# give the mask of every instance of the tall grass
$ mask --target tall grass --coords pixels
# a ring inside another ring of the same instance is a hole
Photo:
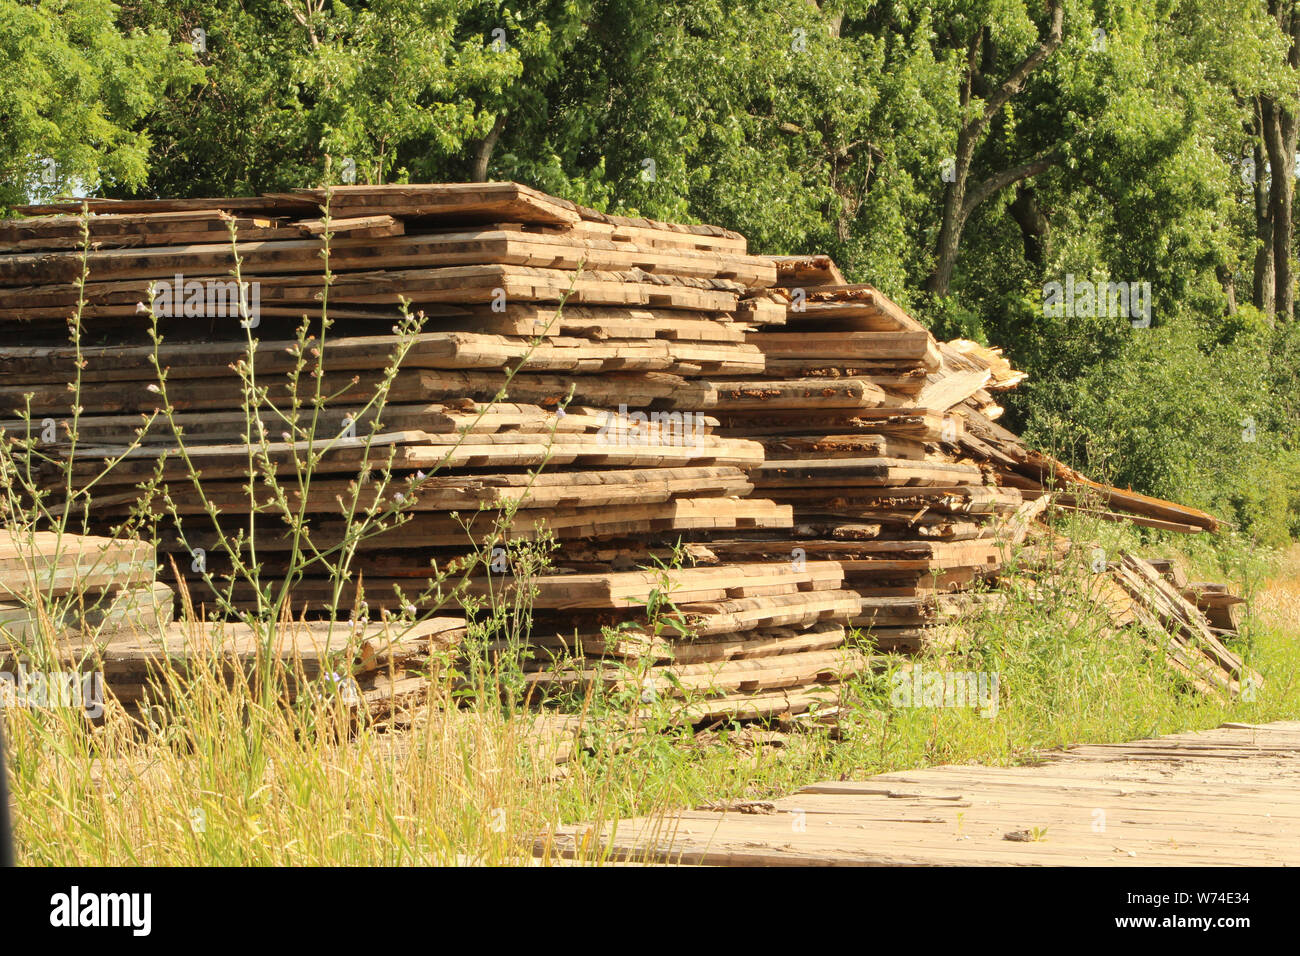
[[[1212,727],[1226,720],[1256,722],[1300,716],[1300,561],[1294,553],[1274,566],[1258,593],[1248,632],[1250,660],[1269,682],[1255,701],[1217,702],[1190,693],[1133,637],[1108,635],[1089,607],[1088,570],[1068,564],[1008,589],[1007,605],[963,622],[953,667],[996,670],[1003,692],[995,717],[960,708],[891,707],[888,672],[864,676],[848,685],[838,726],[791,731],[775,747],[743,725],[725,726],[703,736],[667,724],[640,735],[586,734],[567,761],[555,762],[571,739],[559,720],[502,706],[489,695],[461,695],[451,668],[430,685],[429,699],[411,711],[404,729],[355,718],[334,699],[303,696],[291,707],[250,705],[247,689],[204,674],[190,675],[166,722],[144,728],[114,705],[97,728],[71,712],[7,712],[18,840],[22,861],[34,864],[309,864],[518,863],[529,859],[535,839],[558,823],[602,822],[632,814],[662,816],[677,807],[768,797],[813,781],[949,762],[1016,763],[1042,749]],[[602,720],[614,719],[617,700],[600,701]],[[1131,532],[1117,532],[1116,544],[1137,545]]]

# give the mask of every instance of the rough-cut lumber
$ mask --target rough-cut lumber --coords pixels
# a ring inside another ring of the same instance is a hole
[[[434,217],[460,219],[486,219],[505,222],[531,222],[564,225],[576,223],[580,217],[576,206],[570,202],[549,196],[527,186],[511,182],[487,182],[483,183],[366,185],[336,186],[327,189],[297,189],[291,194],[295,200],[328,206],[332,215],[351,217],[388,214],[409,218]]]
[[[792,525],[791,508],[760,499],[704,498],[676,498],[661,503],[522,510],[506,520],[495,510],[455,515],[420,513],[403,520],[397,533],[404,549],[464,546],[514,539],[534,539],[547,536],[562,540],[673,532],[787,528]],[[317,520],[312,527],[312,541],[319,547],[332,546],[346,539],[346,523],[342,517]],[[259,554],[289,550],[294,543],[286,533],[267,530],[258,539]],[[213,550],[220,546],[215,534],[191,532],[187,537],[190,546]],[[359,551],[384,550],[393,546],[390,538],[378,537],[359,543]],[[232,524],[225,532],[232,535],[238,528]]]
[[[653,594],[660,594],[679,604],[759,596],[805,590],[836,590],[843,578],[840,565],[830,561],[810,561],[799,563],[785,561],[650,571],[560,575],[535,578],[528,581],[533,606],[540,608],[623,608],[644,607]],[[494,579],[475,578],[470,583],[468,594],[475,596],[509,593],[519,586],[508,577]]]
[[[925,331],[924,327],[884,294],[868,284],[820,286],[806,289],[802,304],[792,303],[788,310],[788,322],[799,328],[817,329],[825,322],[828,331]]]
[[[152,547],[144,542],[42,532],[0,532],[0,601],[32,601],[67,594],[79,590],[140,587],[152,583],[154,575],[154,555]]]
[[[654,667],[638,679],[631,679],[624,668],[571,671],[552,671],[526,676],[530,683],[546,686],[565,686],[598,683],[609,689],[631,687],[639,689],[644,700],[662,695],[677,696],[691,692],[705,694],[741,690],[755,691],[794,687],[816,681],[839,680],[870,667],[870,658],[851,648],[841,649],[798,651],[786,654]]]
[[[747,374],[763,371],[763,356],[755,347],[737,343],[699,343],[644,339],[592,341],[575,337],[552,337],[540,343],[523,338],[460,332],[428,332],[404,338],[388,335],[332,338],[323,348],[315,343],[303,358],[309,369],[319,364],[335,372],[381,370],[391,365],[400,347],[403,368],[460,369],[513,367],[531,370],[593,373],[613,370],[708,371],[723,374]],[[42,348],[14,347],[0,348],[0,373],[7,383],[48,382],[53,376],[72,377],[78,361],[85,362],[80,374],[83,382],[141,380],[142,370],[151,368],[154,356],[170,378],[231,378],[232,365],[252,359],[255,371],[263,375],[285,375],[300,361],[298,345],[290,341],[264,341],[253,347],[247,342],[230,341],[133,346]]]
[[[6,639],[19,648],[29,648],[46,638],[65,643],[93,638],[98,641],[119,634],[149,635],[172,622],[176,595],[167,584],[156,582],[150,585],[88,594],[83,591],[77,594],[77,600],[65,602],[60,620],[50,620],[49,611],[60,610],[57,604],[51,607],[41,600],[24,603],[0,603],[0,645]]]
[[[973,484],[981,480],[979,468],[955,463],[885,458],[827,458],[829,459],[765,461],[759,468],[754,478],[756,486],[763,489],[792,486],[807,487],[847,487],[860,485],[891,486],[898,484],[952,484],[964,479]]]
[[[751,333],[746,337],[746,341],[757,346],[767,354],[781,358],[823,359],[831,358],[849,360],[860,358],[894,359],[914,361],[927,368],[938,368],[941,358],[936,343],[928,332],[847,332],[823,333],[802,331],[797,334],[787,332]]]
[[[778,284],[787,288],[845,284],[844,276],[829,255],[809,255],[807,256],[773,256],[778,274]]]
[[[630,243],[614,243],[500,230],[478,230],[460,233],[398,233],[389,226],[389,235],[373,235],[384,230],[383,224],[367,218],[358,237],[344,231],[329,245],[331,270],[415,269],[488,264],[615,272],[641,269],[703,279],[731,279],[759,288],[775,280],[775,270],[763,258],[660,248],[642,249]],[[0,254],[0,286],[23,286],[39,280],[73,282],[85,268],[94,282],[146,279],[168,281],[175,277],[218,276],[231,273],[237,262],[243,278],[320,271],[324,239],[308,238],[220,241],[215,235],[212,243],[154,246],[144,250],[125,248]],[[319,233],[315,220],[307,227]]]
[[[553,509],[660,503],[690,495],[692,499],[748,496],[752,489],[744,470],[733,466],[691,466],[637,469],[542,471],[534,474],[428,475],[421,479],[410,476],[394,480],[382,489],[374,482],[355,490],[358,507],[398,507],[409,513],[507,509]],[[244,514],[251,501],[245,481],[207,481],[202,499],[185,482],[170,485],[171,499],[179,514],[204,514],[208,501],[221,513]],[[349,507],[354,495],[353,482],[321,476],[313,481],[303,503],[303,491],[294,485],[284,490],[291,506],[311,514],[338,515]],[[112,489],[96,497],[101,513],[112,515],[124,513],[138,500],[138,492]],[[253,489],[253,497],[264,509],[274,504],[275,492],[263,485]]]

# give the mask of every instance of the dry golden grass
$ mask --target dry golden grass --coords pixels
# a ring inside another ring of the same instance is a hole
[[[1255,611],[1266,625],[1291,633],[1300,641],[1300,545],[1296,545],[1282,556],[1276,573],[1266,579],[1255,602]]]

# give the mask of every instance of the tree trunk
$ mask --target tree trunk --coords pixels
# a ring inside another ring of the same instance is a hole
[[[927,283],[928,292],[937,297],[947,296],[960,245],[967,214],[965,209],[966,189],[974,149],[974,145],[969,129],[964,128],[959,132],[957,154],[954,159],[953,178],[946,187],[942,222],[936,246],[936,263]]]
[[[1297,118],[1295,110],[1270,97],[1260,96],[1260,120],[1261,132],[1270,167],[1270,179],[1268,197],[1274,279],[1274,313],[1280,321],[1289,322],[1295,318],[1295,278],[1292,257],[1294,186],[1297,140]],[[1290,39],[1286,62],[1291,71],[1300,71],[1300,17],[1295,8],[1295,0],[1269,0],[1268,7],[1281,33]]]
[[[1015,200],[1008,207],[1010,215],[1020,228],[1026,261],[1039,269],[1043,267],[1049,253],[1050,225],[1037,202],[1034,190],[1031,185],[1022,185],[1017,187]]]
[[[470,173],[470,182],[483,182],[487,180],[488,167],[494,150],[503,132],[507,115],[503,112],[497,116],[491,129],[485,138],[480,141],[476,149]]]
[[[975,150],[986,135],[991,121],[1022,88],[1029,76],[1041,67],[1062,42],[1064,9],[1062,0],[1049,0],[1047,36],[996,86],[986,88],[984,69],[984,29],[977,32],[968,46],[965,79],[961,95],[962,114],[966,116],[976,88],[992,90],[983,98],[983,109],[972,119],[964,119],[958,132],[957,149],[953,162],[952,177],[945,189],[943,216],[935,248],[935,264],[927,282],[927,290],[937,298],[947,296],[959,250],[962,232],[971,212],[983,201],[1000,190],[1037,174],[1052,165],[1051,148],[1026,163],[996,172],[969,189],[969,177]]]
[[[1236,282],[1233,270],[1225,266],[1219,265],[1216,269],[1216,276],[1226,297],[1225,315],[1230,316],[1235,315],[1238,309],[1236,294]]]
[[[1271,170],[1268,200],[1272,229],[1272,252],[1274,271],[1274,313],[1280,321],[1288,322],[1294,319],[1294,278],[1292,251],[1295,159],[1297,126],[1295,115],[1273,100],[1265,98],[1263,102],[1263,135]]]
[[[1252,304],[1271,319],[1275,313],[1275,275],[1273,253],[1273,227],[1266,174],[1267,161],[1262,142],[1257,139],[1253,148],[1254,180],[1252,186],[1255,210],[1257,247],[1254,261],[1252,291]]]

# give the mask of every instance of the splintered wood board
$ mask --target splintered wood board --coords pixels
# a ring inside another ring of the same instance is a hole
[[[744,285],[728,280],[657,274],[643,271],[578,271],[493,264],[336,273],[328,298],[331,306],[398,305],[404,298],[414,303],[413,312],[430,306],[490,304],[513,301],[668,308],[713,313],[733,311]],[[36,278],[43,284],[0,288],[0,318],[66,318],[79,299],[73,281],[49,285],[49,278]],[[318,308],[325,285],[320,271],[297,274],[269,274],[256,277],[258,301],[261,307]],[[89,306],[122,305],[133,307],[150,298],[149,289],[158,279],[140,278],[87,282],[84,299]],[[236,322],[229,310],[208,317],[206,294],[202,315],[186,315],[187,321],[216,318]],[[232,282],[229,262],[207,278],[225,283]],[[206,278],[186,275],[185,282]]]
[[[595,683],[611,688],[636,687],[644,694],[667,697],[701,693],[708,694],[741,690],[754,691],[796,687],[817,681],[840,680],[864,670],[871,665],[871,659],[851,648],[835,648],[827,650],[796,650],[789,653],[735,659],[676,664],[652,667],[638,679],[622,667],[554,672],[540,672],[527,675],[528,683],[538,686],[582,686]],[[837,629],[839,639],[843,638],[843,629]]]
[[[405,369],[398,372],[389,389],[388,401],[394,405],[469,400],[492,403],[508,385],[505,401],[538,404],[553,408],[570,397],[579,404],[611,409],[626,405],[633,410],[649,406],[696,411],[710,407],[714,394],[711,384],[670,373],[648,372],[610,372],[588,376],[541,373],[520,374],[508,381],[506,370]],[[121,383],[85,382],[78,400],[84,414],[150,412],[162,406],[160,393],[150,390],[146,382]],[[235,410],[241,408],[241,383],[235,378],[168,382],[167,395],[176,411]],[[72,399],[66,383],[0,385],[0,413],[12,416],[29,407],[32,417],[68,417]],[[323,378],[324,393],[336,396],[330,406],[336,410],[369,402],[382,378],[382,372],[327,374]],[[282,409],[291,403],[287,378],[260,383],[267,386],[269,401]],[[303,380],[299,388],[306,399],[315,392]],[[139,418],[125,436],[132,437]]]
[[[717,394],[709,408],[720,411],[739,411],[777,409],[818,409],[827,408],[866,409],[886,404],[889,396],[878,386],[863,379],[763,379],[742,381],[718,380],[713,384]]]
[[[743,556],[753,560],[772,559],[798,548],[809,561],[832,561],[846,571],[873,573],[981,568],[992,569],[1002,566],[1001,550],[997,541],[839,541],[791,536],[785,539],[746,540],[742,539],[718,539],[710,542],[710,549],[736,560]]]
[[[850,515],[904,513],[914,516],[921,512],[932,513],[983,515],[1014,512],[1026,500],[1016,490],[977,485],[961,486],[917,486],[878,488],[771,489],[764,494],[771,499],[795,504],[803,510]]]
[[[802,408],[792,402],[788,405],[778,403],[765,409],[758,402],[747,408],[716,409],[720,420],[726,427],[748,437],[807,434],[810,430],[846,432],[857,431],[927,440],[943,440],[963,434],[959,418],[920,408],[878,407],[859,407],[836,412],[832,401],[826,409],[817,408],[813,402],[802,402]],[[717,389],[731,388],[731,383],[718,382]]]
[[[868,433],[861,434],[808,435],[804,436],[778,436],[762,439],[767,461],[794,461],[811,459],[880,458],[924,460],[928,453],[925,443],[911,439]]]
[[[684,604],[819,591],[837,591],[841,588],[842,572],[835,562],[806,561],[798,572],[791,561],[726,565],[677,570],[666,573],[667,593],[671,600]],[[664,593],[665,577],[644,570],[550,575],[526,581],[526,587],[535,593],[530,604],[536,609],[600,611],[642,609],[652,592]],[[366,601],[371,608],[396,608],[405,603],[396,599],[393,587],[400,587],[407,598],[420,592],[432,574],[428,552],[414,552],[395,561],[366,560],[367,572],[345,588],[340,607],[353,607],[357,581],[364,587]],[[517,584],[508,574],[466,579],[463,595],[449,594],[459,577],[445,584],[442,597],[453,604],[465,594],[477,600],[486,597],[511,597]],[[322,578],[305,578],[296,585],[293,594],[295,614],[307,606],[318,610],[333,596],[332,582]],[[188,582],[197,605],[212,598],[200,579],[191,575]],[[234,589],[236,605],[252,597],[247,587],[238,583]],[[433,607],[439,606],[436,599],[416,603]]]
[[[605,235],[608,228],[610,237],[632,239],[649,236],[662,241],[694,244],[695,248],[735,251],[743,253],[747,250],[747,239],[742,235],[715,225],[671,223],[639,217],[629,217],[604,213],[580,205],[578,209],[583,221],[572,228],[583,234]]]
[[[573,336],[594,339],[614,338],[618,339],[659,338],[682,342],[715,342],[744,343],[744,333],[725,312],[713,314],[664,309],[566,305],[562,308],[532,303],[506,303],[504,310],[494,311],[488,306],[467,306],[467,315],[448,319],[431,319],[424,327],[430,331],[445,328],[452,331],[464,331],[468,328],[478,332],[531,337]]]
[[[432,652],[453,647],[465,636],[465,619],[442,614],[407,626],[318,621],[294,622],[279,627],[268,646],[263,635],[240,623],[173,623],[157,633],[133,635],[81,647],[66,643],[60,649],[68,662],[93,661],[103,674],[108,690],[124,704],[166,692],[168,685],[162,676],[171,672],[183,678],[187,674],[209,671],[228,677],[241,672],[253,678],[257,664],[269,653],[286,667],[286,689],[295,693],[301,680],[368,673],[428,657]]]
[[[982,475],[978,467],[940,461],[918,461],[888,458],[847,458],[765,461],[754,475],[755,487],[768,488],[788,486],[809,487],[904,484],[909,482],[925,484],[981,483]]]
[[[665,617],[690,629],[683,635],[670,626],[653,634],[641,613],[634,609],[623,613],[617,632],[594,631],[590,616],[564,613],[535,615],[530,641],[537,648],[552,653],[671,660],[680,663],[769,656],[797,651],[835,648],[846,639],[843,621],[857,612],[861,599],[855,592],[843,590],[821,590],[676,605],[663,612]]]
[[[83,248],[87,232],[93,249],[123,247],[230,242],[230,225],[236,227],[238,237],[243,241],[300,237],[300,231],[281,220],[257,217],[240,217],[227,220],[218,210],[128,215],[53,216],[13,220],[0,220],[0,253],[8,254],[38,250],[66,250]]]
[[[924,327],[884,294],[870,285],[822,286],[806,289],[805,302],[801,311],[790,310],[789,322],[792,326],[801,324],[806,317],[814,323],[813,329],[825,325],[828,329],[879,331],[926,331]]]
[[[1082,746],[1042,755],[1044,763],[1016,767],[948,766],[883,774],[862,780],[820,783],[772,802],[767,812],[684,810],[656,819],[618,820],[617,831],[566,826],[538,836],[534,850],[540,855],[604,857],[642,861],[729,866],[877,866],[956,865],[1149,866],[1300,865],[1300,792],[1293,783],[1300,761],[1300,721],[1261,725],[1227,724],[1217,729],[1120,744]]]
[[[397,480],[380,496],[375,485],[360,492],[359,507],[393,502],[394,495],[403,494],[408,512],[469,511],[515,505],[522,509],[543,509],[655,503],[679,496],[745,496],[753,489],[742,470],[733,466],[703,466],[695,467],[582,471],[543,471],[537,475],[517,474],[452,476],[428,475],[415,491],[407,480]],[[245,481],[206,482],[202,499],[185,484],[171,485],[170,494],[179,514],[206,514],[205,502],[211,502],[219,511],[246,514],[250,500]],[[305,510],[309,514],[340,514],[352,497],[349,480],[320,477],[312,481]],[[96,496],[100,514],[115,514],[128,509],[139,499],[139,491],[119,491]],[[259,503],[270,507],[275,501],[275,491],[259,486],[253,489]],[[302,493],[294,487],[284,489],[292,508],[298,509]]]
[[[552,575],[528,580],[527,585],[533,592],[532,605],[539,608],[628,608],[644,606],[652,591],[664,594],[676,603],[685,603],[788,593],[807,590],[837,590],[843,578],[838,563],[825,561],[788,561],[726,565],[669,570],[662,572],[639,571],[592,574]],[[475,579],[470,582],[469,593],[478,596],[509,593],[515,587],[511,578],[502,577],[494,579]]]
[[[810,332],[789,328],[780,332],[749,333],[747,341],[758,346],[768,355],[781,358],[826,359],[867,359],[912,360],[928,369],[937,369],[942,361],[936,342],[928,332],[836,332],[830,333]]]
[[[314,418],[318,437],[340,435],[353,424],[363,435],[379,416],[385,430],[448,432],[485,435],[505,431],[536,434],[596,432],[609,421],[607,410],[571,404],[563,416],[557,410],[527,403],[504,402],[489,404],[465,402],[455,403],[387,404],[377,417],[375,408],[367,410],[338,405],[300,414],[295,424],[303,435]],[[147,430],[140,415],[84,415],[77,422],[78,442],[85,444],[111,444],[140,431],[140,440],[148,444],[175,443],[175,431],[165,419],[154,419]],[[219,444],[242,443],[249,437],[249,418],[242,410],[175,413],[172,420],[191,444]],[[0,418],[0,426],[8,435],[41,440],[44,447],[70,444],[71,417],[55,416],[55,435],[47,442],[42,434],[49,423]],[[292,427],[285,417],[263,406],[257,414],[268,436],[283,437]],[[700,418],[702,432],[710,433],[715,421],[704,416]]]
[[[779,506],[763,499],[689,498],[649,504],[637,503],[561,509],[521,510],[506,522],[493,510],[452,516],[428,512],[413,515],[394,533],[370,538],[357,545],[361,551],[466,546],[488,540],[529,540],[548,534],[563,540],[686,531],[790,528],[792,521],[791,506]],[[344,541],[347,527],[342,519],[313,521],[311,537],[318,547],[333,546]],[[288,551],[294,544],[281,528],[269,528],[255,536],[259,552]],[[190,532],[189,545],[215,551],[220,545],[215,533]],[[164,533],[165,545],[180,550],[181,542]],[[239,521],[238,515],[226,530],[231,535]]]
[[[776,265],[779,278],[779,285],[788,288],[824,285],[843,285],[845,281],[844,276],[829,255],[821,254],[812,255],[784,255],[771,257]]]
[[[313,457],[315,474],[366,471],[389,468],[395,471],[430,471],[447,468],[492,468],[553,466],[581,462],[592,465],[653,467],[658,466],[713,465],[751,467],[762,461],[762,448],[755,442],[704,435],[679,444],[620,443],[603,435],[567,434],[556,436],[506,433],[478,436],[399,432],[377,435],[373,439],[339,438],[331,442],[272,442],[265,446],[263,467],[274,467],[279,474],[295,474],[308,456]],[[249,475],[249,445],[200,445],[187,448],[184,457],[166,446],[142,446],[128,451],[123,446],[79,448],[71,467],[74,479],[93,480],[104,470],[104,459],[116,458],[115,468],[101,479],[105,486],[133,483],[158,473],[163,480],[189,480],[192,467],[208,478],[235,478]],[[62,469],[50,468],[48,481],[58,482]]]
[[[80,198],[14,207],[14,211],[24,216],[40,216],[51,215],[80,216],[85,208],[92,214],[137,215],[153,216],[172,212],[191,213],[200,211],[276,215],[315,215],[320,212],[309,200],[292,197],[263,196],[259,197],[224,197],[181,199],[132,199]]]
[[[55,639],[66,642],[76,641],[88,634],[93,634],[97,641],[116,634],[153,634],[170,623],[174,614],[175,594],[169,586],[159,582],[149,585],[87,595],[67,606],[64,620],[55,624]],[[0,603],[0,650],[7,639],[20,646],[41,633],[43,611],[26,604]]]
[[[676,665],[706,664],[735,660],[750,660],[832,650],[841,646],[847,637],[844,626],[832,623],[822,623],[809,627],[767,626],[733,634],[721,634],[706,638],[678,641],[650,638],[640,641],[631,636],[625,636],[615,644],[607,646],[602,650],[607,656],[629,660],[647,660]],[[598,642],[587,647],[600,647]]]

